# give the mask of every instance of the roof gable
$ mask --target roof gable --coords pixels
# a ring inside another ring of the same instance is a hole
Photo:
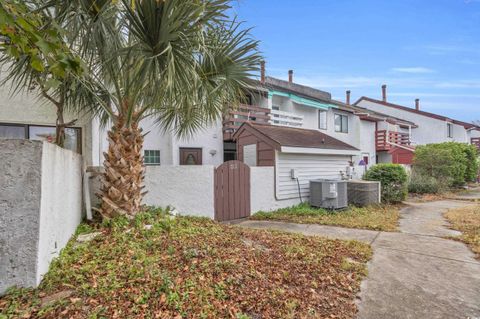
[[[269,144],[279,150],[282,146],[308,148],[314,148],[330,150],[343,150],[358,151],[358,149],[350,145],[321,132],[317,130],[305,129],[281,126],[258,124],[248,122],[243,124],[240,128],[234,135],[235,140],[245,130],[251,132],[260,138],[260,135]]]
[[[480,127],[473,124],[457,120],[452,119],[441,115],[420,110],[388,102],[386,102],[363,96],[357,100],[354,104],[356,106],[363,100],[393,108],[413,113],[427,117],[443,121],[450,122],[463,126],[467,129],[471,128],[475,128],[480,129]]]

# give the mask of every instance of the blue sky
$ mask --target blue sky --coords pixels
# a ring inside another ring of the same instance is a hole
[[[363,95],[375,98],[380,98],[382,84],[388,84],[388,101],[413,107],[415,98],[420,98],[421,109],[468,121],[480,118],[480,0],[291,0],[235,0],[234,11],[247,26],[254,27],[253,34],[261,43],[261,49],[266,58],[268,75],[286,79],[288,70],[294,69],[294,81],[331,92],[334,98],[344,100],[345,90],[351,89],[353,101]]]

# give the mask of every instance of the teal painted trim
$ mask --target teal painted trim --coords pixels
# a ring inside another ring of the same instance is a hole
[[[273,97],[273,95],[281,96],[290,98],[292,101],[308,106],[320,109],[328,109],[332,107],[335,107],[335,105],[315,101],[298,96],[294,94],[271,90],[268,94],[269,98]]]

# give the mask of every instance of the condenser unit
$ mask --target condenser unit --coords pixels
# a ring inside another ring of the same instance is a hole
[[[347,189],[347,185],[346,181],[338,180],[330,180],[322,179],[320,180],[314,180],[310,181],[310,205],[315,207],[319,207],[329,209],[339,209],[344,208],[348,206]]]
[[[348,194],[348,203],[358,206],[365,206],[373,204],[379,204],[381,201],[381,186],[379,181],[349,180],[347,184]]]

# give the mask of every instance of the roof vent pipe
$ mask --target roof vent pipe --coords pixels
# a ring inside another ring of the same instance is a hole
[[[383,102],[387,102],[387,87],[384,83],[384,85],[382,85],[382,98]]]
[[[346,92],[346,104],[349,105],[350,105],[350,100],[351,92],[352,91],[348,90]]]
[[[415,99],[415,108],[418,112],[420,109],[419,99],[417,99],[419,98]]]
[[[288,75],[289,83],[293,83],[293,70],[289,70],[288,73]]]
[[[260,80],[263,85],[265,82],[266,73],[265,66],[265,62],[263,59],[260,63],[261,68],[260,72],[261,72],[260,76],[261,74]]]

